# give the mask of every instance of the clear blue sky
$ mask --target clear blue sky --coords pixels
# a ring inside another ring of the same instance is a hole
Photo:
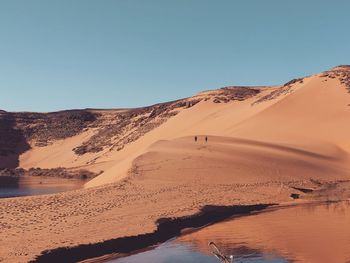
[[[350,64],[350,1],[302,0],[239,0],[105,0],[101,1],[77,0],[0,0],[0,108],[9,111],[50,111],[73,108],[108,108],[141,106],[193,95],[199,91],[230,85],[263,85],[283,83],[293,78],[319,72],[339,64]]]

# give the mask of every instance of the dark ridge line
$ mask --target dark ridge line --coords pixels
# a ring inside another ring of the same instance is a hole
[[[84,244],[71,247],[61,247],[50,250],[45,250],[33,260],[29,262],[36,263],[48,262],[52,263],[59,262],[71,263],[99,257],[109,254],[116,253],[128,253],[161,243],[166,241],[181,234],[181,230],[187,228],[197,228],[224,220],[234,216],[249,214],[252,212],[260,211],[276,204],[257,204],[255,205],[214,206],[209,205],[204,207],[197,213],[191,216],[175,218],[162,218],[157,220],[157,230],[151,233],[141,234],[136,236],[132,236],[112,239],[96,243]]]

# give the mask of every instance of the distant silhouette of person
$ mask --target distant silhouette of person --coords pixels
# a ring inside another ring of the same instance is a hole
[[[194,137],[195,142],[197,142],[197,136]]]
[[[208,141],[208,137],[206,135],[205,139],[206,143]]]

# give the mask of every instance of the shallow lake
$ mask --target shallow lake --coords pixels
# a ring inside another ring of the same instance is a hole
[[[165,263],[185,262],[220,263],[211,253],[207,243],[214,241],[224,255],[233,255],[235,262],[278,262],[343,263],[350,262],[350,201],[343,202],[312,205],[303,205],[280,209],[239,218],[212,225],[169,241],[153,249],[126,257],[109,261],[116,263],[135,263],[142,262]]]
[[[86,181],[78,179],[69,179],[49,177],[39,176],[27,176],[19,177],[15,178],[2,176],[0,179],[0,198],[11,197],[38,195],[55,193],[72,190],[76,189],[81,188]]]

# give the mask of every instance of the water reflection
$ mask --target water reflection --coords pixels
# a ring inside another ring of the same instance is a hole
[[[154,249],[133,255],[127,257],[109,261],[115,263],[141,263],[139,262],[148,263],[177,263],[181,262],[188,263],[220,263],[220,261],[211,255],[206,253],[204,253],[194,246],[190,244],[180,244],[176,242],[167,242]],[[242,255],[244,256],[237,257],[235,262],[254,263],[261,262],[268,263],[284,263],[289,262],[284,259],[275,255],[263,254],[257,254],[249,256]]]
[[[19,177],[15,176],[0,176],[0,189],[3,188],[18,188],[19,186]]]
[[[281,209],[273,211],[240,218],[216,224],[182,236],[166,243],[153,250],[141,253],[121,259],[110,261],[117,263],[149,262],[160,263],[187,262],[220,262],[210,254],[208,243],[213,240],[225,255],[234,255],[235,262],[297,262],[338,263],[350,262],[350,201],[345,202],[331,203],[319,205],[306,205]]]
[[[175,242],[184,243],[195,243],[197,248],[205,254],[207,250],[207,242],[214,240],[226,254],[230,254],[237,255],[237,247],[242,246],[252,248],[267,253],[275,254],[294,261],[309,262],[347,262],[350,258],[350,202],[340,202],[321,205],[308,205],[278,210],[271,212],[254,215],[214,225],[197,232],[179,238]]]
[[[84,180],[76,179],[69,179],[49,177],[40,176],[24,176],[20,177],[2,176],[0,178],[0,198],[11,197],[25,196],[34,195],[38,195],[54,193],[66,191],[77,189],[82,187],[85,182]]]

